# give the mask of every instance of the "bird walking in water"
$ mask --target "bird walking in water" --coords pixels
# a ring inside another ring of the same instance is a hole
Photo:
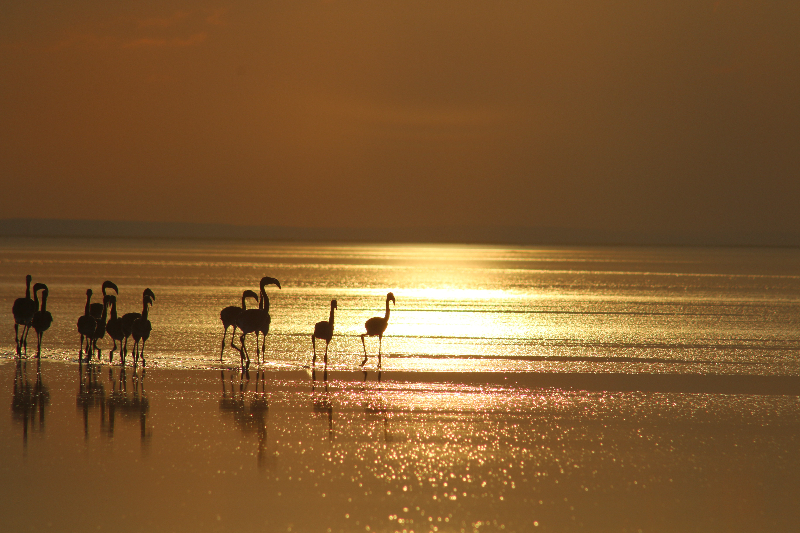
[[[256,334],[257,356],[259,356],[258,351],[258,337],[260,333],[262,336],[261,357],[263,358],[265,347],[266,337],[268,334],[271,321],[271,317],[269,314],[270,302],[265,289],[266,285],[272,284],[277,286],[280,290],[281,286],[277,279],[270,277],[263,277],[260,282],[260,292],[259,309],[261,312],[261,319],[256,330]]]
[[[96,350],[99,359],[102,351],[97,346],[97,341],[105,337],[108,305],[108,297],[107,290],[112,288],[118,296],[118,287],[112,281],[104,281],[101,287],[103,298],[102,303],[92,303],[90,306],[90,312],[96,323],[96,329],[95,333],[92,337],[92,356]]]
[[[16,348],[16,354],[21,356],[21,348],[24,345],[26,351],[25,335],[35,312],[37,308],[30,296],[31,283],[32,279],[32,275],[26,275],[26,290],[25,297],[16,299],[12,307],[12,313],[14,317],[14,321]],[[23,326],[22,336],[19,335],[19,326]]]
[[[223,324],[224,330],[221,348],[220,361],[222,361],[225,345],[225,340],[228,328],[233,326],[232,337],[236,332],[236,320],[242,311],[246,309],[246,298],[250,297],[254,299],[258,302],[260,296],[251,290],[245,290],[242,295],[242,302],[241,306],[230,306],[223,308],[220,312],[220,318]]]
[[[265,337],[268,333],[271,320],[269,313],[269,299],[265,290],[266,285],[273,284],[281,288],[278,280],[270,277],[263,277],[260,283],[260,293],[259,308],[255,309],[246,309],[241,312],[236,320],[236,327],[241,331],[240,340],[240,346],[234,345],[235,337],[232,337],[231,343],[231,347],[239,351],[242,368],[249,368],[250,360],[246,347],[245,341],[246,337],[249,333],[256,333],[257,358],[260,362],[258,339],[258,334],[263,333]]]
[[[144,303],[142,315],[133,322],[131,330],[131,334],[134,339],[134,345],[133,349],[134,355],[134,367],[136,366],[137,360],[140,356],[143,365],[145,365],[144,353],[145,343],[149,338],[152,328],[150,321],[148,319],[148,309],[152,304],[152,300],[147,298]],[[141,341],[141,347],[139,344]]]
[[[312,343],[312,349],[313,353],[312,366],[315,366],[316,356],[315,339],[325,340],[326,342],[324,357],[324,364],[327,369],[327,355],[328,347],[333,335],[334,329],[334,312],[338,307],[337,300],[333,299],[330,304],[330,311],[329,320],[317,322],[315,325],[314,331],[311,337]]]
[[[79,318],[77,324],[78,330],[81,336],[81,346],[79,352],[79,358],[82,362],[84,347],[84,337],[87,341],[86,352],[91,358],[91,338],[94,334],[96,330],[96,321],[90,311],[92,290],[87,288],[86,295],[85,314]]]
[[[367,361],[367,355],[364,337],[367,336],[379,336],[378,368],[381,366],[381,355],[382,337],[388,325],[388,321],[390,316],[390,309],[389,302],[395,303],[395,298],[392,292],[389,292],[386,297],[386,311],[384,317],[375,317],[368,319],[365,323],[366,333],[361,335],[362,344],[364,348],[365,357],[362,362],[361,366],[365,365]]]
[[[118,317],[116,306],[116,295],[108,295],[109,303],[111,307],[110,315],[106,327],[107,332],[114,343],[113,347],[110,351],[109,356],[109,363],[113,362],[113,355],[117,348],[117,342],[119,342],[120,350],[121,350],[124,337],[122,326],[122,321],[120,317]],[[124,358],[120,355],[121,362],[124,367]]]
[[[122,350],[122,354],[123,362],[127,352],[127,342],[132,333],[132,328],[134,321],[142,316],[142,314],[133,312],[124,314],[121,319],[122,327],[124,338],[124,344]],[[155,299],[154,293],[148,288],[144,289],[142,298],[143,302],[143,310],[147,308],[148,302],[152,305]]]
[[[31,325],[37,335],[37,358],[40,358],[42,337],[44,332],[51,326],[53,319],[51,313],[46,310],[46,304],[49,291],[46,285],[42,284],[36,284],[38,285],[42,285],[42,294],[41,309],[35,312],[31,322]]]

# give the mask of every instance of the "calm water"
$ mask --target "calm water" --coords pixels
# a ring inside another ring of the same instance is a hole
[[[43,342],[45,357],[76,361],[79,338],[75,325],[84,308],[86,288],[97,294],[106,278],[119,285],[118,313],[141,311],[141,291],[149,286],[158,297],[149,315],[154,328],[147,350],[154,366],[194,368],[218,368],[222,329],[218,310],[240,302],[243,289],[257,289],[261,276],[278,277],[284,289],[269,287],[272,321],[265,357],[267,364],[290,368],[309,364],[313,323],[327,319],[330,299],[337,298],[339,306],[329,360],[334,369],[354,369],[360,362],[362,324],[371,316],[382,315],[386,292],[393,291],[397,299],[384,342],[384,370],[400,370],[617,372],[800,375],[800,250],[657,248],[524,248],[463,246],[242,244],[154,241],[32,241],[0,240],[0,299],[9,305],[24,292],[25,274],[50,287],[48,306],[56,320]],[[13,353],[13,319],[7,311],[0,319],[0,330],[5,331],[0,348],[5,356]],[[238,362],[238,354],[227,347],[223,362],[228,365]],[[371,354],[378,349],[374,337],[368,345]],[[111,344],[107,338],[99,344],[108,352]]]
[[[25,273],[48,285],[55,324],[45,335],[44,360],[14,358],[11,312],[0,318],[0,400],[10,407],[0,423],[0,531],[297,531],[301,532],[660,531],[796,531],[800,516],[800,252],[792,250],[625,248],[526,248],[442,246],[334,246],[138,241],[0,241],[0,299],[9,305],[24,292]],[[144,286],[156,292],[147,369],[104,364],[77,364],[78,335],[75,326],[89,287],[97,293],[106,278],[118,283],[120,312],[139,310]],[[240,302],[242,289],[256,289],[263,275],[278,277],[284,289],[269,288],[273,321],[263,366],[238,371],[238,355],[228,347],[220,363],[220,308]],[[387,291],[397,296],[384,343],[383,369],[378,373],[374,357],[361,371],[363,322],[382,313]],[[331,298],[340,302],[328,373],[308,369],[312,324],[327,317]]]

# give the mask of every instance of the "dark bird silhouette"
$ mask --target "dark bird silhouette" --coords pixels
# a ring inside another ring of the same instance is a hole
[[[258,309],[246,309],[241,312],[236,320],[236,327],[241,331],[240,340],[241,347],[234,344],[235,337],[232,337],[231,343],[231,347],[239,351],[242,368],[249,368],[250,360],[246,347],[245,341],[246,337],[249,333],[256,333],[256,338],[257,358],[259,357],[258,346],[258,333],[268,334],[271,318],[269,314],[269,300],[264,287],[269,284],[273,284],[280,288],[280,284],[277,279],[269,277],[263,277],[260,283],[260,297]]]
[[[261,312],[261,321],[256,331],[256,336],[257,354],[258,356],[258,335],[261,333],[262,337],[261,356],[263,357],[265,346],[266,337],[269,332],[271,317],[269,313],[270,302],[265,290],[266,285],[275,284],[280,290],[281,286],[277,279],[270,277],[263,277],[260,282],[260,293],[261,297],[259,301],[259,309]]]
[[[112,281],[104,281],[101,288],[103,297],[102,303],[92,303],[90,307],[90,312],[96,323],[96,331],[92,338],[92,354],[97,350],[99,360],[101,352],[97,345],[97,341],[104,338],[106,330],[106,321],[108,304],[106,291],[111,288],[118,294],[118,288]]]
[[[136,366],[137,360],[140,356],[142,361],[142,365],[145,365],[144,353],[145,343],[149,338],[152,328],[150,321],[148,319],[148,308],[152,305],[152,301],[148,297],[145,301],[143,309],[142,316],[136,319],[132,325],[132,334],[134,341],[134,367]],[[139,344],[141,341],[141,347]]]
[[[366,333],[361,335],[362,343],[364,347],[365,358],[364,359],[361,366],[363,366],[367,361],[367,355],[364,338],[366,336],[379,336],[378,366],[381,367],[381,355],[382,337],[388,325],[388,321],[390,316],[390,310],[389,301],[396,304],[394,296],[392,292],[389,292],[386,297],[386,311],[384,317],[375,317],[368,319],[365,323]]]
[[[87,339],[86,353],[91,357],[91,337],[93,336],[96,329],[96,320],[92,316],[90,310],[92,291],[91,289],[87,289],[86,294],[87,297],[85,307],[85,312],[83,316],[79,317],[77,324],[78,331],[81,335],[81,346],[79,352],[79,357],[82,361],[84,344],[84,338]]]
[[[314,332],[311,337],[313,354],[312,365],[315,366],[316,356],[315,339],[321,339],[326,341],[326,344],[324,358],[324,363],[327,368],[327,356],[328,346],[332,338],[334,330],[334,312],[338,307],[337,300],[333,299],[330,304],[330,315],[328,321],[316,322]]]
[[[122,320],[117,316],[116,301],[116,296],[112,295],[108,295],[109,303],[111,307],[110,315],[106,327],[107,332],[114,342],[114,347],[110,350],[109,359],[109,363],[113,362],[113,355],[117,348],[117,342],[120,342],[120,349],[121,349],[124,336],[122,325]],[[120,358],[123,365],[124,365],[124,359],[121,354]]]
[[[46,285],[42,284],[38,284],[35,286],[42,285],[42,294],[41,309],[35,312],[31,322],[32,327],[35,331],[37,336],[37,358],[40,358],[42,335],[51,326],[53,319],[51,313],[46,310],[46,304],[49,291]]]
[[[260,296],[251,290],[245,290],[242,295],[242,302],[241,306],[230,306],[223,308],[220,312],[220,318],[223,324],[224,330],[221,349],[220,361],[221,361],[224,353],[226,333],[229,327],[233,326],[232,336],[236,334],[236,319],[246,307],[246,298],[251,297],[258,302]]]
[[[24,338],[34,313],[36,312],[36,306],[30,296],[30,292],[32,277],[31,275],[26,275],[26,290],[25,297],[16,299],[12,306],[12,313],[14,317],[14,321],[16,348],[16,354],[21,356],[21,347],[24,343],[25,347]],[[23,326],[22,337],[19,334],[19,325]]]
[[[122,327],[124,338],[124,343],[122,351],[122,355],[123,361],[127,353],[127,345],[128,339],[131,335],[132,331],[133,322],[143,315],[140,313],[127,313],[122,316]],[[149,302],[151,306],[155,299],[154,293],[147,287],[143,292],[143,311]]]
[[[106,325],[108,314],[108,310],[110,303],[110,298],[115,295],[105,295],[103,299],[103,305],[100,318],[95,317],[96,325],[95,333],[92,337],[92,352],[89,357],[96,351],[97,353],[98,361],[101,357],[101,351],[97,346],[97,341],[105,336],[106,330]]]

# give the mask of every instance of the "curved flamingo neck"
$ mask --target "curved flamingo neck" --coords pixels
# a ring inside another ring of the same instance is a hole
[[[46,311],[46,304],[48,295],[48,291],[44,290],[42,293],[41,311],[44,312]]]
[[[388,321],[390,316],[390,306],[389,304],[390,300],[387,296],[386,303],[386,305],[385,320]]]
[[[39,310],[39,304],[38,291],[36,292],[34,292],[34,302],[36,310]]]
[[[116,301],[112,300],[111,303],[111,314],[110,312],[111,317],[110,320],[116,320],[117,318]],[[43,305],[44,307],[44,302]]]

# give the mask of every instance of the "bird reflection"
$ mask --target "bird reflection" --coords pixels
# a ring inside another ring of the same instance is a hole
[[[27,372],[27,361],[17,359],[13,388],[11,411],[13,420],[23,424],[23,446],[27,449],[28,432],[29,428],[33,431],[37,430],[36,421],[38,414],[38,431],[44,431],[45,421],[45,412],[50,400],[49,389],[43,382],[40,361],[36,359],[36,376],[33,385],[29,380]]]
[[[132,373],[130,388],[128,382],[128,371],[125,367],[108,368],[108,382],[104,384],[101,377],[102,365],[89,363],[79,365],[79,389],[77,399],[77,407],[83,413],[84,437],[88,441],[90,433],[89,415],[92,410],[99,409],[101,433],[107,437],[113,439],[120,416],[125,421],[138,421],[140,428],[140,436],[143,453],[148,452],[152,433],[147,426],[147,416],[149,412],[149,403],[144,386],[146,371],[143,367],[138,373],[135,368]]]
[[[255,385],[255,390],[251,395],[248,403],[248,388],[250,384],[250,374],[248,370],[241,372],[231,371],[227,381],[225,370],[220,370],[222,389],[222,396],[219,403],[220,411],[230,416],[243,433],[248,434],[255,432],[258,438],[257,457],[257,463],[260,470],[269,469],[275,461],[275,457],[267,454],[268,435],[267,433],[269,406],[266,390],[266,376],[264,370],[258,368],[256,372]]]
[[[90,363],[85,364],[79,364],[79,387],[76,405],[78,409],[82,411],[84,424],[84,437],[87,441],[89,437],[89,411],[98,407],[101,411],[101,423],[105,422],[105,409],[106,405],[105,390],[103,385],[100,380],[100,365]]]
[[[313,405],[313,413],[327,414],[329,433],[329,437],[332,443],[334,437],[333,426],[333,409],[328,389],[327,368],[326,366],[324,370],[323,375],[324,392],[316,392],[316,369],[312,366],[312,388],[311,392]]]

